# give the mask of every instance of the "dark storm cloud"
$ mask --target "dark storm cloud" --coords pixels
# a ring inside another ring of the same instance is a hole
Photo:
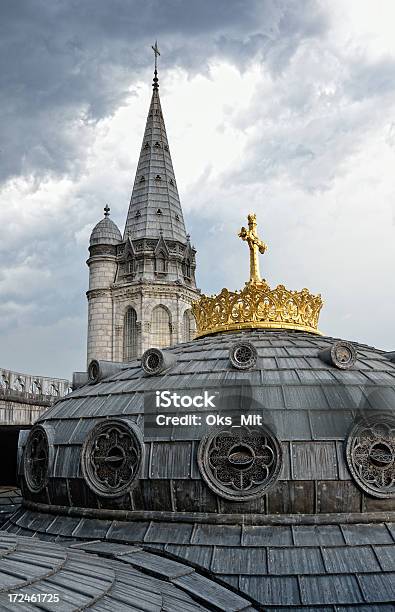
[[[190,2],[178,0],[157,1],[93,0],[76,1],[38,0],[2,0],[0,7],[0,181],[19,174],[77,173],[83,164],[85,152],[92,139],[95,122],[110,115],[124,102],[136,80],[153,65],[149,47],[155,38],[159,39],[162,51],[161,66],[183,67],[191,73],[205,72],[211,58],[226,58],[242,69],[259,54],[273,73],[281,71],[304,38],[318,35],[325,29],[326,21],[316,3],[311,1],[209,0]]]

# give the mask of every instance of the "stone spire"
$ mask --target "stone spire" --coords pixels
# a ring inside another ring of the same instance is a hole
[[[132,240],[143,238],[157,238],[161,235],[165,240],[176,240],[186,244],[187,240],[183,216],[175,178],[161,106],[159,94],[159,85],[155,60],[155,69],[152,96],[146,124],[142,146],[127,217],[124,236],[125,241],[129,236]],[[159,53],[156,44],[154,48],[155,59]]]

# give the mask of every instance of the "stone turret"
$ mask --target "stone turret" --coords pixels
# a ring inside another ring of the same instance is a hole
[[[116,225],[109,217],[109,207],[105,206],[105,217],[95,226],[91,234],[89,251],[90,256],[87,262],[89,269],[89,289],[87,293],[88,303],[88,324],[87,357],[88,365],[92,358],[112,359],[112,296],[111,287],[114,282],[117,268],[116,255],[117,246],[123,240],[120,231]]]

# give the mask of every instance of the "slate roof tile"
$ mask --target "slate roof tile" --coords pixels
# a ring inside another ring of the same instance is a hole
[[[318,575],[316,576],[300,576],[299,580],[302,602],[308,605],[320,605],[349,603],[364,603],[364,602],[356,577],[352,575]]]
[[[254,399],[260,403],[262,407],[267,409],[272,410],[280,408],[284,409],[285,408],[283,392],[281,386],[277,385],[267,386],[256,388],[254,388]]]
[[[73,532],[73,537],[78,537],[90,539],[96,539],[105,538],[108,531],[112,525],[112,521],[102,520],[89,518],[91,519],[82,519],[81,521]]]
[[[109,540],[119,540],[132,543],[137,542],[142,542],[149,526],[149,523],[144,521],[131,523],[120,521],[114,521],[111,526],[107,533],[106,538]]]
[[[314,574],[325,572],[320,549],[307,547],[293,548],[287,548],[269,548],[268,553],[268,573],[273,574],[287,575]]]
[[[283,370],[272,369],[270,370],[262,369],[261,376],[262,374],[262,384],[266,385],[279,384],[294,384],[299,382],[298,376],[296,371],[292,369],[281,369]]]
[[[364,596],[367,602],[371,602],[373,603],[395,601],[395,573],[383,573],[379,574],[368,574],[358,575],[358,579]]]
[[[153,446],[151,463],[149,476],[152,478],[190,478],[191,451],[191,442],[179,442],[176,444],[169,442],[155,442]]]
[[[311,432],[309,419],[307,411],[279,410],[272,411],[271,417],[273,425],[272,427],[279,439],[283,441],[288,440],[311,440]]]
[[[392,411],[394,407],[395,403],[395,388],[387,386],[388,387],[380,386],[377,385],[365,386],[364,391],[367,400],[364,407],[371,407],[372,409],[381,410],[385,411],[388,410]]]
[[[291,527],[285,526],[257,526],[243,525],[242,540],[242,546],[287,546],[292,545],[292,536]]]
[[[331,384],[338,384],[335,378],[330,371],[324,370],[302,369],[298,369],[297,373],[300,381],[303,384],[324,384],[322,383]]]
[[[214,546],[184,546],[173,544],[169,544],[165,546],[166,552],[186,560],[189,564],[209,569],[214,551]]]
[[[241,526],[233,525],[223,525],[219,530],[217,525],[205,524],[197,524],[193,532],[191,539],[191,544],[212,545],[219,544],[217,545],[238,546],[241,542]]]
[[[348,547],[344,546],[338,547],[322,548],[322,552],[324,560],[326,571],[330,573],[344,573],[369,572],[381,571],[374,553],[370,546],[364,546]]]
[[[335,370],[333,373],[336,379],[341,383],[345,385],[358,385],[362,384],[363,385],[368,383],[369,379],[365,374],[360,371],[352,370]]]
[[[63,536],[71,536],[75,530],[82,520],[81,518],[76,517],[72,517],[56,516],[48,525],[46,531],[50,534],[59,534]]]
[[[211,569],[215,574],[241,574],[252,575],[257,574],[261,575],[267,573],[266,549],[262,548],[257,548],[223,547],[215,546]]]
[[[362,400],[365,401],[365,397],[363,391],[363,387],[356,385],[349,385],[345,386],[338,383],[338,380],[335,385],[323,385],[322,389],[325,395],[330,408],[336,410],[354,410],[360,406]]]
[[[394,384],[395,382],[395,377],[393,373],[387,372],[378,371],[374,371],[368,372],[370,371],[366,372],[365,371],[365,375],[373,382],[381,384]]]
[[[333,546],[345,544],[345,541],[340,528],[338,525],[297,525],[292,527],[295,545],[302,546],[310,546],[314,545],[319,546]]]
[[[352,545],[375,544],[388,544],[392,543],[392,538],[385,524],[359,524],[353,525],[354,524],[345,525],[347,524],[341,526],[342,531],[347,544]]]
[[[189,543],[192,534],[193,526],[192,524],[184,523],[178,523],[174,522],[172,523],[158,522],[156,523],[152,522],[144,536],[144,542],[160,543],[164,543],[168,544],[172,543],[177,544],[184,544]]]
[[[337,439],[344,440],[346,437],[353,421],[353,412],[346,410],[341,411],[332,409],[329,411],[310,411],[309,416],[313,440],[330,440]]]
[[[135,567],[143,570],[153,576],[161,578],[172,579],[189,574],[194,571],[191,567],[173,560],[147,552],[143,551],[137,552],[128,553],[122,556],[122,562],[127,563]]]
[[[293,576],[289,577],[267,576],[240,576],[240,590],[246,593],[263,605],[271,606],[276,605],[300,605],[300,600],[298,583],[297,578]]]
[[[214,606],[215,608],[224,612],[236,612],[244,610],[249,606],[249,602],[241,596],[231,593],[225,588],[210,581],[206,577],[194,573],[172,580],[172,582],[188,592],[199,600],[204,594],[204,600]]]
[[[302,357],[276,357],[277,365],[278,363],[278,368],[282,369],[291,370],[296,370],[300,368],[307,368],[308,364],[306,360]]]
[[[395,545],[380,545],[378,546],[373,546],[374,551],[380,564],[381,568],[385,571],[390,571],[395,572]]]
[[[336,448],[334,442],[318,442],[314,443],[308,442],[291,442],[291,471],[292,475],[295,480],[328,480],[337,479],[338,476],[337,471]]]
[[[318,409],[325,410],[329,408],[329,405],[326,399],[323,391],[320,386],[304,386],[300,385],[288,385],[284,386],[284,394],[286,407],[290,409],[300,410],[301,409]]]

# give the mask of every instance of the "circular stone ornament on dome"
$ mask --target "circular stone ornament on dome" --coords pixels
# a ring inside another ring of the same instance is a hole
[[[30,492],[37,493],[44,489],[48,481],[48,473],[50,453],[50,448],[47,433],[42,425],[36,425],[29,433],[26,444],[23,457],[23,467],[25,480]]]
[[[161,349],[155,348],[149,348],[142,354],[141,360],[142,368],[147,375],[152,376],[160,374],[164,371],[173,366],[177,361],[176,355],[169,350],[162,351]]]
[[[198,464],[202,476],[210,488],[219,496],[229,500],[238,501],[247,501],[262,496],[278,478],[282,464],[282,451],[280,443],[270,430],[263,426],[252,428],[243,427],[236,430],[217,430],[209,434],[201,440],[198,451]]]
[[[332,358],[337,367],[341,369],[347,369],[353,366],[356,360],[356,352],[354,347],[351,343],[344,341],[334,343],[332,350]]]
[[[90,362],[90,363],[88,367],[88,376],[90,381],[94,383],[97,383],[100,379],[100,367],[99,362],[95,359]]]
[[[333,343],[330,347],[323,350],[318,353],[319,358],[324,362],[343,370],[349,369],[353,367],[357,358],[357,353],[355,348],[351,342],[341,340]]]
[[[390,498],[395,497],[395,416],[390,414],[378,414],[364,419],[355,424],[348,436],[346,448],[347,463],[352,476],[360,488],[372,496],[379,498]]]
[[[252,368],[256,364],[258,355],[255,346],[251,342],[245,341],[240,341],[231,346],[229,353],[229,358],[232,364],[235,368],[244,370]]]
[[[144,449],[141,432],[134,423],[119,419],[110,419],[95,426],[85,441],[81,453],[82,472],[87,483],[93,492],[102,497],[118,497],[127,491],[137,479],[142,461]]]
[[[147,374],[151,375],[155,375],[160,373],[164,368],[164,360],[162,350],[154,348],[149,348],[151,349],[146,350],[141,359],[143,369]]]

